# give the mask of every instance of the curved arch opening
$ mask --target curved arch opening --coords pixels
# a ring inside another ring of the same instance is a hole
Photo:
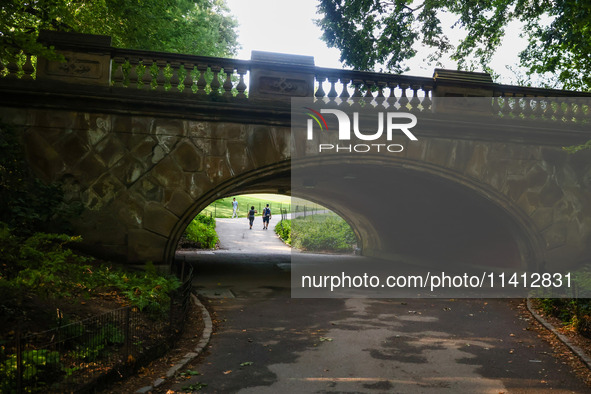
[[[178,223],[169,242],[165,256],[167,262],[171,262],[180,236],[190,221],[210,203],[220,198],[246,193],[274,193],[303,198],[328,208],[338,214],[353,228],[362,254],[389,259],[404,257],[442,262],[455,262],[502,268],[529,268],[542,261],[539,237],[529,219],[502,194],[469,178],[442,168],[398,158],[389,163],[367,161],[350,164],[351,174],[372,173],[372,178],[335,176],[342,173],[342,158],[335,164],[325,159],[322,163],[322,171],[315,171],[314,178],[305,185],[299,185],[291,179],[292,165],[302,168],[318,166],[317,159],[308,159],[297,162],[288,161],[230,179],[199,198]],[[385,196],[372,179],[380,179],[393,185],[395,192]]]

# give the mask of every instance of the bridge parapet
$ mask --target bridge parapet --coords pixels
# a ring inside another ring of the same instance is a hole
[[[110,46],[110,37],[67,33],[45,32],[40,36],[44,42],[55,47],[66,59],[65,64],[24,55],[21,62],[0,66],[0,77],[7,79],[51,79],[72,84],[102,84],[115,90],[122,89],[177,94],[195,101],[245,103],[270,102],[275,106],[287,106],[290,97],[314,97],[336,106],[349,106],[352,99],[362,99],[377,107],[392,111],[437,111],[437,106],[433,106],[433,100],[439,97],[491,97],[490,114],[501,117],[551,120],[563,122],[588,123],[591,119],[591,109],[576,97],[591,97],[591,93],[513,86],[493,83],[488,74],[436,69],[432,78],[393,74],[315,67],[312,57],[268,53],[264,57],[255,51],[251,60],[243,60],[115,48]],[[308,83],[307,76],[311,77],[311,86],[302,86]],[[312,61],[299,61],[307,57]],[[265,83],[260,82],[265,78],[269,80]]]

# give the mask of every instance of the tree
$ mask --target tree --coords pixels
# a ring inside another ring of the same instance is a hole
[[[405,72],[404,61],[416,56],[416,44],[430,48],[429,60],[439,60],[443,54],[449,53],[452,59],[458,61],[459,68],[470,67],[470,59],[474,58],[484,70],[489,70],[490,59],[500,45],[507,26],[512,20],[522,22],[523,36],[528,38],[528,46],[520,55],[521,65],[526,66],[529,76],[552,72],[563,87],[569,89],[591,90],[591,3],[587,0],[423,0],[419,2],[411,0],[320,0],[318,8],[322,16],[317,22],[324,32],[322,37],[329,47],[337,47],[341,52],[341,61],[357,69],[370,70],[380,67],[393,72]],[[455,17],[454,27],[465,28],[466,36],[454,45],[444,33],[442,18],[446,13]]]
[[[71,0],[4,0],[0,8],[0,62],[6,63],[17,59],[22,50],[34,55],[54,56],[53,51],[37,42],[39,31],[44,29],[94,34],[108,35],[112,37],[114,46],[129,48],[215,56],[232,56],[237,48],[236,21],[230,16],[224,0]]]

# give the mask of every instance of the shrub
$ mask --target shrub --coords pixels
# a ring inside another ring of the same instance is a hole
[[[274,229],[275,233],[279,235],[279,236],[286,244],[291,245],[291,221],[290,219],[286,219],[280,221],[276,224]]]
[[[190,241],[196,243],[198,248],[209,249],[215,248],[218,241],[218,237],[215,228],[215,218],[200,214],[188,225],[183,236]]]
[[[57,351],[41,350],[27,350],[22,352],[23,377],[25,385],[30,387],[47,385],[62,374],[60,360],[60,356]],[[5,393],[15,392],[17,377],[17,355],[13,354],[4,361],[0,363],[0,392]],[[47,391],[41,388],[35,391]],[[24,392],[31,392],[30,389]]]
[[[59,234],[37,233],[27,238],[17,236],[12,234],[5,224],[0,223],[0,250],[3,260],[0,266],[0,290],[4,293],[18,298],[24,294],[37,294],[46,297],[73,297],[83,294],[87,295],[106,289],[116,289],[125,296],[134,307],[156,313],[162,312],[167,309],[170,301],[170,293],[180,285],[177,278],[160,276],[150,263],[145,271],[129,272],[103,264],[99,265],[90,258],[77,254],[68,247],[69,243],[79,242],[82,238]]]

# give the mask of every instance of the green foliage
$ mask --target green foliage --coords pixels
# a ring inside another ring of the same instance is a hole
[[[208,249],[213,249],[218,241],[218,237],[215,228],[215,219],[205,215],[199,214],[187,227],[184,234],[185,238],[192,242],[195,242],[199,248]]]
[[[81,241],[81,237],[72,237],[67,235],[38,233],[26,238],[15,236],[4,223],[0,223],[0,252],[2,252],[2,260],[0,264],[0,290],[15,297],[26,294],[36,294],[46,297],[73,297],[107,289],[116,289],[128,299],[130,304],[148,312],[157,314],[166,311],[170,301],[170,293],[180,285],[178,279],[171,277],[165,277],[157,273],[153,266],[148,265],[146,271],[130,272],[104,265],[98,265],[88,258],[75,253],[68,245]]]
[[[584,144],[565,147],[562,149],[566,151],[570,154],[574,154],[580,151],[585,150],[591,149],[591,139]]]
[[[135,0],[99,0],[91,1],[73,0],[40,0],[33,2],[24,2],[20,0],[6,0],[0,7],[0,62],[14,61],[22,51],[37,55],[57,57],[52,50],[36,42],[39,31],[43,29],[107,35],[112,37],[113,45],[126,48],[185,53],[198,55],[221,56],[233,55],[237,49],[236,21],[230,16],[224,0],[146,0],[139,2]]]
[[[63,231],[66,226],[65,219],[79,213],[79,207],[71,207],[63,204],[63,192],[58,184],[45,184],[35,177],[26,163],[24,150],[18,132],[15,128],[0,122],[0,202],[0,221],[7,223],[20,234],[31,234],[37,231]]]
[[[275,233],[279,235],[279,236],[286,244],[291,245],[291,220],[289,219],[285,219],[287,220],[282,220],[278,222],[274,229]]]
[[[102,325],[97,333],[92,333],[86,332],[86,335],[79,337],[83,339],[83,341],[76,345],[76,349],[68,353],[68,357],[72,357],[76,359],[81,359],[87,362],[94,362],[108,354],[109,347],[113,345],[122,345],[126,339],[121,329],[113,324],[109,323],[108,324]],[[70,370],[66,372],[71,373],[75,371]]]
[[[314,215],[304,218],[301,217],[294,220],[284,220],[275,226],[275,232],[294,248],[312,251],[351,252],[357,241],[354,232],[344,220],[337,216],[321,214],[323,215]]]
[[[26,386],[33,387],[37,386],[39,391],[48,391],[43,386],[49,382],[54,381],[61,373],[60,355],[57,351],[41,350],[27,350],[22,352],[23,372],[23,379]],[[15,389],[17,378],[17,355],[13,354],[0,364],[0,392],[5,393],[16,393]],[[33,392],[30,388],[24,392]],[[0,356],[4,356],[1,352]]]
[[[577,272],[573,273],[572,283],[570,289],[574,298],[538,298],[539,305],[546,314],[556,317],[561,320],[563,324],[572,328],[584,336],[591,338],[591,300],[589,292],[591,288],[591,267],[585,266]]]
[[[498,50],[510,22],[517,21],[523,24],[522,34],[528,39],[529,45],[520,55],[521,65],[527,67],[530,75],[550,73],[557,76],[558,80],[565,88],[591,90],[591,34],[591,3],[577,0],[536,1],[520,0],[482,1],[459,2],[454,0],[424,0],[420,2],[409,0],[320,0],[318,9],[322,17],[317,23],[323,30],[323,39],[329,47],[338,48],[341,52],[341,59],[346,65],[363,70],[373,70],[380,65],[393,72],[405,71],[404,61],[414,57],[416,44],[432,50],[427,60],[436,61],[449,52],[453,60],[458,61],[459,68],[470,69],[474,67],[474,58],[486,71],[492,57]],[[454,44],[444,33],[442,18],[443,14],[455,16],[454,28],[463,28],[466,33],[464,38]]]

